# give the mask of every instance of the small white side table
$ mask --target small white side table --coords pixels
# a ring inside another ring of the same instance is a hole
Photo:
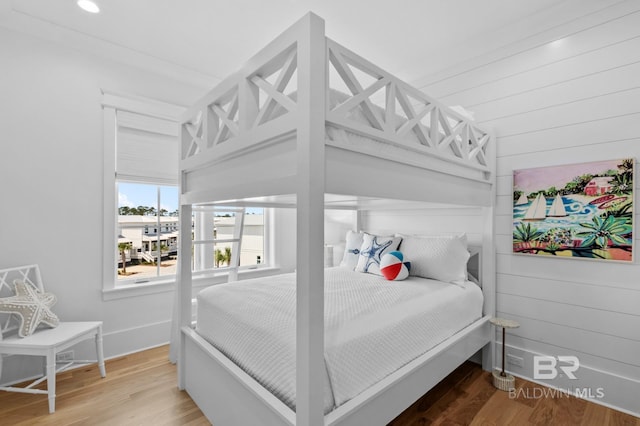
[[[497,327],[502,327],[502,368],[501,372],[493,371],[492,373],[494,386],[499,389],[504,391],[508,391],[515,388],[515,379],[513,375],[505,373],[505,361],[506,357],[505,352],[506,342],[505,344],[506,330],[508,328],[517,328],[521,325],[517,321],[501,318],[493,318],[489,321]]]

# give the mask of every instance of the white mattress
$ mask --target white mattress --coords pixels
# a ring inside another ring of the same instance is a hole
[[[387,281],[380,276],[355,272],[338,267],[325,270],[325,413],[340,405],[481,317],[483,297],[480,288],[471,282],[458,285],[414,277],[401,281]],[[295,273],[213,286],[203,290],[198,295],[197,324],[196,331],[295,411]]]

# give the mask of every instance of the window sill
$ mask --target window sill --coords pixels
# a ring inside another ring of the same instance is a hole
[[[154,294],[171,292],[175,290],[176,279],[170,279],[168,280],[160,280],[152,282],[136,284],[123,284],[113,288],[103,289],[103,300],[106,301],[132,297],[136,297]],[[239,278],[242,279],[256,278],[280,273],[281,269],[279,266],[267,266],[262,268],[243,269],[238,272]],[[225,283],[229,272],[225,272],[213,277],[198,277],[193,279],[193,288],[200,288],[217,284]]]
[[[125,284],[117,286],[113,288],[103,289],[103,300],[107,301],[117,299],[147,295],[174,291],[175,287],[175,279],[165,280],[145,283],[137,284]]]

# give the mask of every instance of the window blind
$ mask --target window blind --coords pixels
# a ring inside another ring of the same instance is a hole
[[[116,110],[116,177],[120,180],[152,182],[160,184],[170,183],[174,184],[178,182],[178,142],[179,126],[177,122],[126,111]]]

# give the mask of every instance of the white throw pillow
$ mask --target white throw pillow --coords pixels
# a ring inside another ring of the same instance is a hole
[[[340,261],[340,266],[346,267],[350,269],[350,270],[354,270],[358,262],[360,251],[363,242],[364,232],[355,232],[351,230],[347,232],[345,239],[345,245],[343,257],[341,263]]]
[[[450,282],[463,281],[467,279],[467,265],[470,255],[466,247],[466,235],[438,235],[436,236],[403,236],[400,249],[407,259],[411,259],[411,268],[410,275]]]
[[[398,249],[398,247],[403,238],[391,236],[378,236],[365,233],[364,236],[357,265],[355,269],[356,271],[381,275],[379,266],[382,256],[387,253]]]

